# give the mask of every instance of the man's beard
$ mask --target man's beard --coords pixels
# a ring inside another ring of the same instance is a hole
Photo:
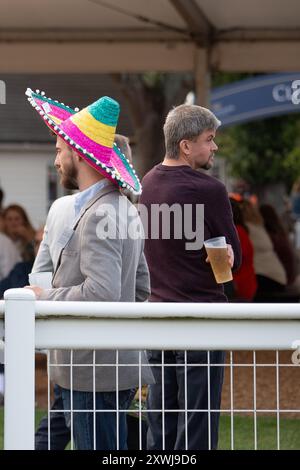
[[[213,167],[213,163],[212,159],[214,158],[214,154],[213,154],[211,155],[210,155],[206,163],[201,166],[201,169],[206,170],[208,170],[212,168]]]
[[[67,189],[74,190],[78,189],[77,176],[78,172],[74,165],[73,164],[70,168],[66,169],[64,173],[61,173],[61,177],[60,182],[63,187]]]

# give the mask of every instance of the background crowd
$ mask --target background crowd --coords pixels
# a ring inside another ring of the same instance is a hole
[[[290,199],[286,203],[285,213],[279,215],[274,207],[269,204],[259,204],[256,198],[244,196],[238,193],[230,193],[230,200],[232,207],[234,222],[240,239],[242,252],[242,264],[239,270],[233,274],[233,283],[225,285],[227,296],[232,301],[283,302],[290,302],[299,301],[300,293],[299,259],[298,244],[298,227],[300,214],[298,210],[300,198],[300,193],[296,194],[294,188],[300,186],[297,182],[293,189]]]
[[[242,195],[238,193],[229,193],[234,222],[239,236],[242,250],[242,266],[233,275],[233,282],[224,285],[226,294],[230,301],[279,301],[298,301],[300,297],[300,257],[299,252],[300,200],[300,181],[294,184],[289,200],[285,201],[286,208],[285,213],[279,215],[274,207],[269,204],[259,204],[256,198]],[[22,287],[28,284],[28,275],[31,271],[37,250],[43,236],[43,227],[35,229],[30,221],[30,217],[22,206],[18,204],[3,206],[4,194],[0,188],[0,299],[8,288]]]

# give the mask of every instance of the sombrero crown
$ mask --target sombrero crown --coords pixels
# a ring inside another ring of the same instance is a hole
[[[72,148],[85,159],[88,164],[118,185],[131,191],[135,194],[141,194],[141,186],[138,178],[131,164],[117,146],[114,141],[120,110],[118,102],[107,96],[103,97],[80,111],[77,108],[73,109],[59,102],[46,97],[44,93],[37,90],[34,93],[31,89],[27,89],[26,93],[28,100],[41,116],[47,125]]]

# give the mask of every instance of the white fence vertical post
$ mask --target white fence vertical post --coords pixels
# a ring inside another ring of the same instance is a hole
[[[35,392],[35,295],[31,290],[25,289],[10,289],[4,293],[5,305],[5,396],[4,419],[4,446],[5,450],[30,450],[34,449]]]

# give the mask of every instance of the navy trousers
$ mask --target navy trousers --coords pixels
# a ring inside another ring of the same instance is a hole
[[[64,450],[68,444],[71,438],[70,428],[67,425],[63,408],[62,389],[58,385],[54,385],[54,400],[51,407],[50,422],[50,434],[51,438],[50,447],[51,450]],[[137,418],[127,414],[126,416],[128,432],[127,441],[128,450],[139,450],[139,423]],[[41,421],[35,435],[35,450],[48,450],[48,415],[45,415]],[[146,449],[146,443],[147,425],[144,421],[142,425],[143,448]]]
[[[148,410],[161,410],[163,404],[162,399],[164,395],[164,424],[165,450],[204,450],[209,448],[209,429],[211,440],[211,449],[216,449],[218,442],[219,412],[208,412],[208,409],[220,409],[222,388],[224,372],[224,366],[210,366],[209,373],[207,365],[209,354],[205,351],[187,351],[187,363],[192,365],[185,368],[185,353],[181,351],[164,351],[164,393],[162,389],[162,367],[157,365],[162,363],[162,353],[158,351],[148,351],[148,359],[151,364],[156,383],[150,385],[148,391],[147,406]],[[158,411],[147,412],[148,424],[147,446],[148,450],[161,450],[163,446],[163,425],[162,412]],[[210,351],[210,364],[224,364],[225,353],[220,351]],[[189,411],[185,414],[185,402]],[[210,407],[208,399],[208,392],[210,396]],[[182,411],[167,411],[169,410],[184,410]],[[186,436],[188,444],[186,447]]]
[[[76,450],[91,450],[95,447],[96,450],[117,450],[117,417],[116,404],[116,392],[95,392],[95,414],[91,411],[83,411],[86,410],[93,410],[94,400],[94,393],[74,390],[72,394],[73,396],[73,431]],[[126,413],[134,397],[136,389],[120,390],[118,394],[120,412],[118,412],[119,420],[119,450],[127,450],[127,424]],[[62,398],[65,410],[70,410],[71,404],[71,391],[66,389],[62,388]],[[71,414],[67,411],[65,413],[67,426],[71,427]],[[96,434],[94,443],[94,423]]]
[[[71,438],[70,429],[67,427],[65,417],[62,396],[62,389],[58,385],[54,385],[54,400],[51,407],[51,410],[58,410],[50,413],[50,437],[51,435],[50,448],[52,450],[64,450]],[[46,414],[42,419],[36,432],[35,437],[35,450],[48,450],[48,417]]]

